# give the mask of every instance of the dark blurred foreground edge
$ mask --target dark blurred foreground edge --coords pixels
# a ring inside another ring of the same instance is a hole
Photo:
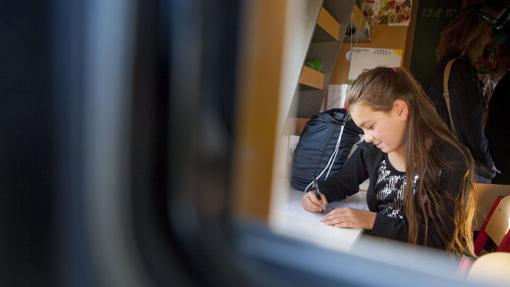
[[[2,139],[0,145],[0,285],[6,286],[391,286],[454,286],[458,283],[344,254],[336,253],[273,234],[263,224],[231,218],[228,211],[229,179],[236,102],[235,85],[238,72],[239,31],[246,1],[226,0],[99,1],[55,1],[16,1],[4,4],[0,13],[0,83]]]

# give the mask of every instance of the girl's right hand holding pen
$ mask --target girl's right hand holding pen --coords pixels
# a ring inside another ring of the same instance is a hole
[[[317,195],[314,191],[310,191],[310,192],[305,193],[302,200],[304,209],[311,212],[320,213],[324,212],[328,203],[326,198],[323,193],[319,193],[320,199],[319,199]]]

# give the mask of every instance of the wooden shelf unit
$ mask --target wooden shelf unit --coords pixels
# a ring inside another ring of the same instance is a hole
[[[343,43],[346,28],[349,23],[350,17],[355,0],[307,0],[307,9],[303,24],[303,31],[307,32],[303,36],[307,49],[302,59],[301,70],[297,79],[297,86],[290,104],[289,112],[286,123],[287,127],[285,130],[290,132],[290,134],[299,134],[304,124],[312,116],[322,111],[327,93],[327,88],[331,80],[333,71]],[[321,62],[320,72],[304,65],[305,62],[319,60]],[[297,123],[299,126],[292,125]]]

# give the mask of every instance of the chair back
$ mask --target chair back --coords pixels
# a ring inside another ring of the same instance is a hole
[[[502,243],[510,228],[510,196],[505,196],[496,207],[486,226],[486,232],[498,247]]]
[[[504,197],[510,195],[510,185],[490,184],[478,184],[478,183],[474,185],[475,198],[476,202],[476,212],[474,224],[474,231],[480,231],[484,221],[488,216],[489,211],[490,211],[493,204],[498,197]]]

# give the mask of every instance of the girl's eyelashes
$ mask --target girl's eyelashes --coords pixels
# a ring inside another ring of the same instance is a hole
[[[375,125],[376,124],[370,124],[372,125],[365,126],[361,128],[364,134],[367,133],[365,132],[369,130],[373,130],[373,129]]]

